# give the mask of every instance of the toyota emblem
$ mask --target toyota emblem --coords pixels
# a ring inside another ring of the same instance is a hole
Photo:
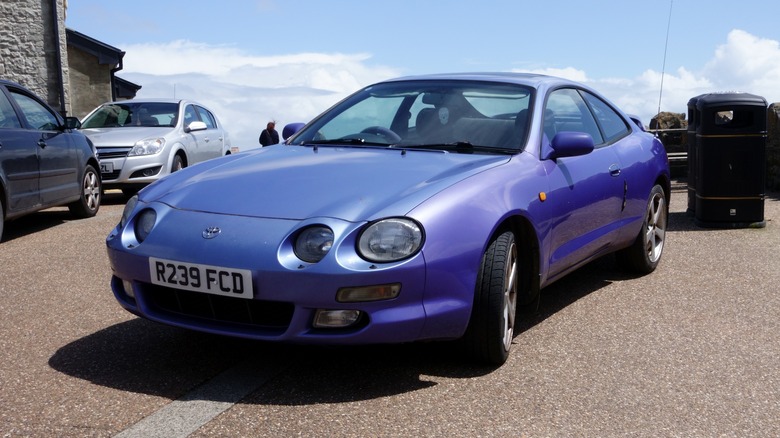
[[[212,239],[214,238],[221,233],[221,229],[218,227],[213,226],[208,228],[202,232],[202,237],[206,239]]]

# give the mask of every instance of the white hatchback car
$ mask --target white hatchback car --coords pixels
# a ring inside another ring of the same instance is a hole
[[[198,103],[184,100],[136,99],[106,103],[98,107],[85,117],[81,125],[81,131],[89,137],[97,148],[104,188],[119,188],[128,195],[166,175],[193,164],[229,154],[231,150],[228,134],[212,111]]]

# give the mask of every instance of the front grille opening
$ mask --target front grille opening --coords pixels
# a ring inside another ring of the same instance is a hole
[[[144,300],[151,308],[154,313],[194,320],[207,321],[215,325],[232,326],[244,329],[248,328],[278,332],[283,332],[289,326],[294,310],[293,304],[273,301],[251,300],[179,290],[156,285],[146,285],[142,289]]]
[[[97,155],[99,160],[103,159],[122,158],[126,157],[131,148],[123,148],[121,149],[112,149],[108,150],[104,149],[98,149]]]

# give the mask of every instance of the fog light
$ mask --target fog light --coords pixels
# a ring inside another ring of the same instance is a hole
[[[401,285],[397,283],[396,284],[380,285],[357,287],[342,288],[338,290],[336,298],[337,302],[363,302],[385,300],[396,298],[400,294]]]
[[[313,328],[342,328],[347,327],[357,322],[362,312],[358,310],[332,310],[318,309],[315,314],[313,322]]]
[[[124,290],[124,293],[128,296],[134,299],[135,299],[132,281],[124,280],[122,282]]]
[[[159,171],[160,168],[158,167],[154,168],[143,169],[142,174],[145,177],[150,177],[156,175]]]

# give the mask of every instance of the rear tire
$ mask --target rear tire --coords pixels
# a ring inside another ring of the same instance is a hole
[[[656,269],[662,254],[665,241],[665,235],[668,219],[668,205],[665,193],[660,185],[655,185],[651,191],[642,227],[638,235],[632,245],[617,253],[617,259],[620,265],[625,269],[642,275],[651,273]]]
[[[102,197],[102,188],[100,176],[92,165],[86,165],[82,182],[80,196],[79,200],[68,205],[69,210],[74,217],[81,218],[86,218],[95,216],[99,210]]]
[[[464,340],[467,349],[472,357],[480,362],[492,365],[502,365],[507,360],[513,340],[517,313],[518,285],[518,252],[514,234],[510,230],[501,234],[491,242],[483,257],[482,265],[478,276],[471,319]]]

